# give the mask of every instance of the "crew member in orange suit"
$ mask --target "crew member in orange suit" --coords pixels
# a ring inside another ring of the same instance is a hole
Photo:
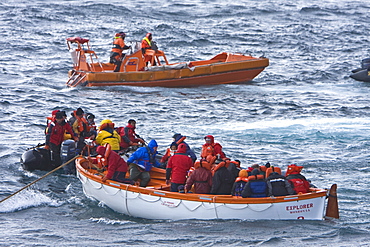
[[[145,61],[146,65],[152,60],[152,56],[151,55],[147,55],[145,54],[147,49],[152,49],[152,33],[147,33],[145,37],[142,40],[141,47],[144,58],[144,63]],[[155,60],[153,65],[157,64],[156,63]]]
[[[126,36],[127,35],[123,32],[119,32],[121,33],[116,33],[114,38],[113,45],[111,52],[110,59],[110,63],[112,63],[116,65],[114,71],[115,72],[119,72],[120,68],[123,58],[122,51],[125,50],[129,49],[132,47],[130,46],[125,45],[124,40]]]

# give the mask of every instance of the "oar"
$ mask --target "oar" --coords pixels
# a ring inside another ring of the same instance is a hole
[[[12,194],[5,198],[0,201],[0,203],[1,203],[13,196],[25,189],[37,182],[51,174],[56,171],[70,163],[76,159],[76,158],[80,156],[78,155],[76,156],[65,163],[54,169],[43,176],[34,181],[29,184],[25,186],[21,189]]]

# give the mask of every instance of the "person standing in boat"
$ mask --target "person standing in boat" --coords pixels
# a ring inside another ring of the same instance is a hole
[[[177,145],[184,143],[186,146],[186,154],[192,159],[193,163],[195,162],[197,158],[195,154],[188,144],[184,141],[186,138],[187,137],[180,134],[181,133],[177,133],[173,135],[173,144],[172,142],[171,146],[176,144]]]
[[[55,116],[55,120],[51,121],[48,126],[46,134],[45,149],[49,149],[51,152],[51,158],[54,165],[57,166],[61,165],[61,154],[60,156],[61,149],[61,145],[64,140],[64,136],[66,131],[70,133],[72,133],[73,137],[76,142],[78,141],[78,137],[75,135],[73,135],[73,131],[71,127],[65,120],[65,116],[66,116],[64,111],[58,111]]]
[[[82,108],[78,108],[77,110],[73,112],[73,114],[75,118],[75,120],[72,125],[73,132],[78,136],[79,140],[77,144],[78,154],[84,148],[85,144],[85,137],[88,137],[88,124],[86,119],[84,116],[84,110],[83,112]]]
[[[177,192],[179,191],[178,187],[182,185],[183,186],[185,186],[186,179],[188,172],[193,165],[193,162],[191,158],[187,155],[186,150],[186,144],[182,143],[181,142],[178,146],[177,150],[174,155],[170,157],[167,164],[166,173],[166,183],[167,185],[171,184],[170,191],[173,192]]]
[[[112,63],[116,65],[114,71],[115,72],[119,72],[120,70],[121,64],[124,57],[122,52],[124,51],[122,50],[126,50],[131,48],[131,46],[129,46],[125,45],[124,40],[126,36],[127,35],[123,32],[118,32],[120,33],[116,33],[114,38],[113,45],[111,52],[110,59],[110,63]]]
[[[114,124],[111,120],[107,119],[101,121],[101,123],[99,127],[99,131],[95,140],[95,142],[99,145],[103,146],[107,143],[111,144],[111,149],[117,152],[120,150],[120,146],[121,138],[118,133],[114,130]]]
[[[206,143],[202,145],[201,158],[207,158],[208,155],[217,156],[221,159],[225,159],[226,157],[226,156],[222,150],[222,146],[218,143],[216,143],[214,142],[214,138],[212,135],[208,135],[204,137]]]
[[[91,113],[87,113],[86,115],[86,119],[88,124],[88,135],[92,141],[93,140],[94,140],[97,135],[97,130],[95,120],[95,115]]]
[[[149,171],[154,167],[160,167],[160,163],[156,159],[157,150],[158,146],[157,142],[154,139],[149,142],[147,146],[141,147],[132,154],[127,161],[129,165],[130,179],[136,181],[140,178],[140,187],[146,187],[150,180],[150,175]]]
[[[149,61],[150,63],[152,60],[152,55],[148,55],[146,54],[146,50],[150,49],[154,50],[158,49],[157,48],[154,41],[152,41],[152,33],[147,33],[145,37],[142,39],[141,46],[142,53],[144,57],[144,61],[147,66]],[[155,59],[152,65],[156,65]]]
[[[137,146],[140,144],[138,143],[145,144],[145,141],[138,135],[137,135],[135,131],[136,127],[136,122],[134,119],[130,119],[128,122],[127,126],[123,128],[121,127],[119,131],[119,135],[121,136],[120,148],[124,150],[130,147],[131,146]]]

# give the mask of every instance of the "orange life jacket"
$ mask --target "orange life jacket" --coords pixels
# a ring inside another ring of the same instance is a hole
[[[266,169],[266,172],[265,177],[268,178],[268,177],[272,172],[276,172],[280,174],[281,176],[281,169],[278,167],[270,166],[270,167]]]
[[[113,43],[113,47],[111,51],[114,52],[115,52],[121,55],[124,47],[125,47],[125,45],[124,40],[120,37],[115,37]]]
[[[88,130],[88,125],[87,121],[84,117],[80,117],[76,115],[76,111],[74,111],[74,114],[76,118],[77,124],[78,124],[77,129],[80,133],[85,131],[86,133]]]
[[[98,167],[101,169],[106,169],[108,165],[108,158],[110,154],[111,150],[111,145],[108,143],[107,142],[104,146],[106,149],[104,155],[104,157],[100,155],[99,155],[95,158],[97,158]]]
[[[214,149],[213,145],[209,145],[207,146],[203,146],[202,149],[201,157],[204,158],[205,158],[210,155],[213,156],[214,154]]]

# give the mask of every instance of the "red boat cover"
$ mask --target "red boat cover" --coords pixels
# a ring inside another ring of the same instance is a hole
[[[69,37],[71,38],[67,38],[67,41],[74,43],[78,43],[83,44],[89,41],[89,39],[85,39],[80,37]]]

